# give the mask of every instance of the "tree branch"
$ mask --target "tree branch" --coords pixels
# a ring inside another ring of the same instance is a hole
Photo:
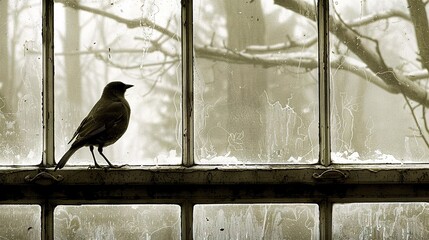
[[[370,24],[380,20],[388,19],[394,17],[402,18],[403,19],[409,21],[411,21],[410,16],[405,12],[401,10],[397,9],[391,9],[384,11],[375,13],[365,16],[359,18],[354,20],[348,21],[346,22],[349,26],[354,27]]]
[[[420,53],[419,52],[421,64],[425,69],[429,70],[429,45],[427,37],[429,33],[429,28],[427,14],[425,8],[425,3],[420,0],[408,0],[409,9],[412,22],[414,26],[417,43]]]
[[[371,71],[383,80],[386,84],[391,85],[405,94],[409,98],[424,105],[429,107],[429,101],[427,91],[400,73],[385,65],[384,61],[375,49],[370,49],[367,45],[362,43],[361,37],[340,21],[330,16],[329,19],[329,30],[368,66]],[[293,0],[275,0],[275,4],[278,5],[302,15],[314,21],[316,20],[316,14],[315,7],[305,1]]]
[[[415,81],[420,80],[427,80],[429,78],[429,74],[427,70],[418,70],[420,71],[416,71],[404,73],[404,76],[411,80]]]
[[[318,66],[317,58],[314,54],[308,53],[298,53],[270,54],[251,54],[244,52],[246,51],[238,52],[223,48],[218,48],[210,46],[195,46],[195,53],[197,57],[201,58],[205,58],[216,61],[231,62],[237,64],[246,64],[259,65],[266,68],[285,65],[313,69]]]
[[[368,47],[360,42],[362,37],[352,30],[344,23],[335,19],[330,15],[330,30],[344,43],[365,63],[366,67],[357,68],[344,57],[339,60],[331,61],[331,67],[341,67],[345,68],[364,78],[389,92],[394,93],[402,92],[408,97],[426,106],[429,106],[429,101],[426,90],[415,83],[398,72],[395,72],[385,64],[380,55],[375,50]],[[298,43],[293,41],[272,46],[249,46],[244,52],[236,52],[226,49],[222,49],[205,46],[195,46],[196,55],[199,57],[228,62],[233,62],[239,64],[245,64],[260,65],[264,67],[272,67],[285,65],[313,69],[318,66],[317,59],[313,56],[303,53],[291,53],[273,57],[267,53],[280,50],[288,50],[291,48],[302,46],[309,46],[315,43],[316,38],[314,38],[302,43]],[[173,39],[180,42],[180,36],[160,26],[145,18],[141,19],[128,19],[97,9],[81,5],[74,1],[56,0],[55,1],[75,9],[89,12],[109,18],[124,24],[130,28],[148,26]],[[314,21],[316,17],[315,7],[307,2],[295,0],[275,0],[276,4],[293,11]],[[407,15],[398,10],[389,10],[391,11],[382,12],[375,15],[370,15],[357,21],[353,21],[348,24],[355,26],[368,23],[375,20],[393,17],[400,17],[407,20]],[[121,68],[130,68],[130,67],[109,63]]]
[[[317,43],[317,37],[314,37],[301,42],[296,41],[287,36],[287,42],[270,45],[259,46],[257,45],[248,46],[246,49],[246,53],[262,53],[275,52],[287,50],[294,48],[302,48],[311,46]],[[388,19],[393,17],[397,17],[411,22],[411,19],[407,13],[401,10],[397,9],[388,10],[376,13],[361,17],[357,19],[351,20],[345,22],[348,26],[352,27],[356,27],[369,24],[381,20]]]
[[[80,10],[103,16],[124,24],[129,28],[146,27],[152,28],[161,33],[170,37],[170,38],[174,38],[180,41],[181,37],[175,33],[172,32],[167,29],[160,26],[146,18],[133,19],[129,19],[123,18],[114,14],[109,13],[103,10],[98,9],[85,6],[80,4],[75,1],[65,0],[55,0],[55,2],[61,3],[65,5],[66,7],[70,7],[77,10]]]
[[[292,49],[297,48],[306,48],[313,45],[317,43],[317,37],[314,37],[301,42],[296,41],[287,36],[288,41],[284,43],[280,43],[271,45],[253,45],[246,47],[245,51],[246,53],[255,54],[266,53],[283,51]]]

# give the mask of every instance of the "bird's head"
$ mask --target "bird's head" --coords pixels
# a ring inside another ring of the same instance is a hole
[[[116,82],[111,82],[107,84],[103,91],[103,95],[111,96],[124,97],[125,92],[128,88],[133,87],[133,85],[123,84],[125,83],[118,81],[114,81]]]

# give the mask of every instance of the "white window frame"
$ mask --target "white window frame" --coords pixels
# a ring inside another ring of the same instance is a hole
[[[89,170],[85,167],[67,168],[54,172],[54,50],[53,46],[54,32],[53,8],[54,0],[42,0],[43,18],[43,110],[44,154],[41,166],[4,168],[0,169],[0,204],[40,204],[42,208],[42,239],[54,239],[53,212],[55,206],[62,204],[176,204],[181,205],[182,239],[193,239],[193,206],[197,204],[226,203],[315,203],[319,205],[320,239],[332,239],[332,208],[335,203],[370,202],[420,202],[429,200],[429,177],[427,164],[339,165],[330,162],[330,132],[329,39],[329,0],[318,0],[319,54],[319,109],[320,163],[311,165],[264,165],[236,166],[195,165],[193,157],[193,31],[192,0],[182,0],[182,74],[183,164],[179,166],[134,167],[104,171],[100,169]]]

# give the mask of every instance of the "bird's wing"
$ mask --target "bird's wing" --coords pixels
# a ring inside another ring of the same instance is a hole
[[[110,102],[103,104],[96,104],[88,115],[82,122],[78,129],[74,135],[74,137],[77,136],[76,142],[74,144],[78,142],[85,142],[85,140],[103,132],[117,123],[123,120],[123,119],[127,114],[124,104],[121,102],[108,101]]]
[[[101,122],[106,127],[104,128],[109,128],[121,121],[127,116],[127,112],[126,107],[123,102],[119,101],[113,101],[101,107],[96,111],[92,115],[93,118],[95,122]]]
[[[77,135],[78,135],[82,128],[88,120],[88,117],[85,117],[82,121],[79,126],[74,133],[72,137],[68,143],[69,144],[74,140]]]

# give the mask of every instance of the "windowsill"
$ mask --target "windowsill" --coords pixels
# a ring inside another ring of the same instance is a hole
[[[369,169],[358,169],[354,166],[341,166],[336,168],[316,166],[272,166],[243,168],[222,166],[196,166],[187,168],[178,166],[148,167],[127,167],[120,169],[89,169],[85,167],[69,167],[56,171],[51,168],[44,172],[35,167],[24,167],[17,169],[0,169],[0,202],[14,202],[18,200],[25,203],[47,198],[60,204],[74,203],[78,201],[82,203],[111,203],[113,198],[125,203],[175,203],[187,200],[191,200],[198,203],[215,203],[219,201],[224,203],[257,202],[318,202],[328,198],[336,202],[419,201],[427,201],[429,194],[429,176],[427,166],[391,166],[373,167]]]
[[[212,185],[221,184],[324,184],[329,183],[344,184],[429,184],[428,164],[414,165],[403,164],[399,165],[390,164],[388,165],[335,165],[328,167],[317,165],[257,165],[235,166],[204,166],[200,165],[191,167],[175,166],[128,166],[117,169],[90,169],[86,167],[74,166],[55,171],[51,168],[46,169],[48,174],[43,174],[31,182],[37,182],[41,180],[47,185],[53,184],[64,185],[120,185],[124,184],[131,185],[176,184],[180,185],[193,184],[208,184]],[[33,178],[43,170],[36,167],[18,167],[14,168],[2,167],[0,171],[0,183],[10,185],[30,184],[28,180]]]

